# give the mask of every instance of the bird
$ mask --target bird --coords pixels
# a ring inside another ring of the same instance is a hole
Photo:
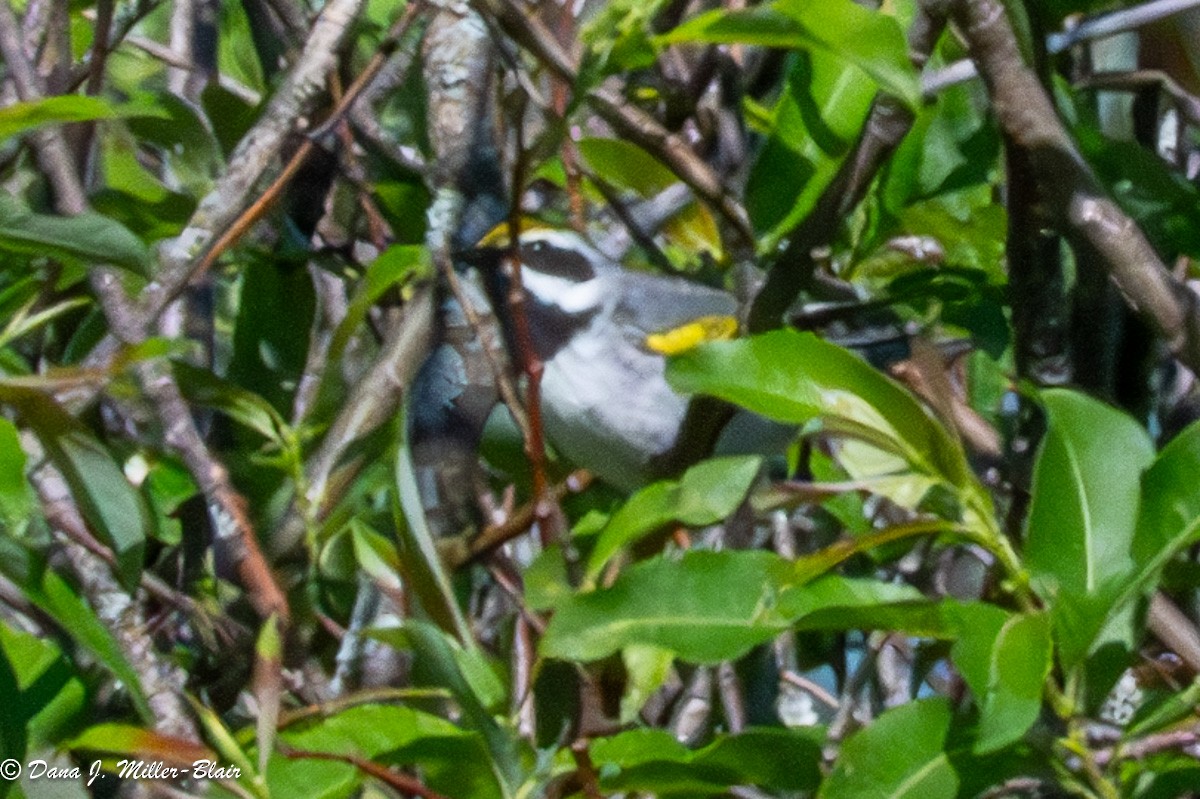
[[[521,233],[517,253],[533,352],[543,364],[540,393],[545,436],[559,454],[623,491],[631,491],[670,469],[662,460],[678,445],[691,399],[673,390],[667,382],[663,335],[700,321],[724,331],[736,331],[737,300],[732,293],[680,277],[635,271],[622,266],[573,230],[536,226]],[[508,242],[492,240],[475,249],[469,258],[481,269],[494,307],[504,307],[515,269]],[[505,325],[510,349],[517,349],[511,324]]]
[[[460,267],[476,272],[479,282],[461,281],[473,307],[493,310],[513,363],[522,357],[509,298],[518,259],[532,353],[541,363],[540,401],[543,435],[558,455],[627,495],[657,479],[672,478],[707,455],[780,455],[794,438],[797,430],[705,397],[688,397],[674,390],[666,378],[667,356],[695,342],[737,335],[742,308],[734,293],[679,276],[630,270],[575,230],[523,224],[515,254],[508,240],[506,224],[498,226],[474,247],[457,254]],[[417,376],[410,401],[410,440],[425,511],[436,534],[457,535],[469,523],[478,480],[478,447],[487,418],[500,400],[481,346],[455,296],[444,296],[442,341]],[[862,350],[874,345],[854,340]]]

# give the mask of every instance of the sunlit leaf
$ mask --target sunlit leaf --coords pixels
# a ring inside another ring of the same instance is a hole
[[[907,391],[848,351],[808,333],[784,330],[730,342],[712,342],[671,359],[668,364],[668,380],[680,392],[709,394],[734,403],[772,419],[787,423],[803,424],[822,417],[846,419],[894,442],[896,451],[903,452],[913,467],[960,487],[975,485],[960,446]]]
[[[856,65],[884,88],[914,108],[920,104],[920,92],[915,70],[909,60],[904,34],[894,18],[867,9],[848,0],[824,0],[820,3],[801,0],[779,0],[771,4],[743,10],[709,12],[687,21],[662,38],[665,43],[697,41],[719,44],[740,43],[792,49],[820,49]]]
[[[679,481],[662,481],[640,490],[616,513],[602,531],[589,559],[588,574],[593,578],[617,551],[672,521],[691,526],[700,526],[719,522],[734,511],[744,498],[761,464],[761,458],[752,456],[711,459],[688,470]]]
[[[0,109],[0,139],[30,131],[46,125],[135,116],[161,116],[163,112],[149,105],[140,103],[126,104],[115,104],[101,97],[84,95],[60,95],[27,102],[11,103]]]
[[[921,594],[910,587],[830,575],[820,579],[807,561],[793,562],[763,551],[691,551],[676,559],[657,557],[628,568],[611,587],[580,593],[559,602],[540,645],[544,656],[581,661],[597,660],[629,646],[644,645],[669,650],[688,662],[709,663],[734,659],[790,628],[839,630],[877,627],[945,637],[954,629],[939,604],[924,602]],[[836,561],[822,561],[824,569]]]
[[[759,248],[768,253],[810,213],[837,173],[858,137],[865,122],[875,94],[874,88],[857,67],[828,53],[814,52],[799,60],[788,76],[784,92],[776,103],[769,137],[752,168],[746,188],[746,206],[755,228],[764,235]],[[781,184],[792,188],[787,191],[780,191]]]
[[[958,795],[959,779],[947,755],[951,718],[950,702],[942,697],[917,701],[889,710],[847,739],[843,745],[833,770],[818,792],[819,799],[952,799]]]
[[[1112,598],[1133,573],[1134,563],[1130,553],[1139,506],[1141,474],[1154,458],[1153,446],[1146,431],[1130,417],[1084,395],[1063,390],[1048,390],[1042,394],[1050,423],[1035,465],[1024,555],[1036,589],[1052,607],[1065,664],[1072,667],[1085,655],[1112,608]]]

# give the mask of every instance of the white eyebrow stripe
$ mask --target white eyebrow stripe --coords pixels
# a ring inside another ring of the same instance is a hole
[[[523,287],[542,304],[556,307],[569,314],[575,314],[595,308],[601,304],[602,296],[601,280],[596,279],[580,282],[549,275],[526,268],[521,270],[521,279]]]

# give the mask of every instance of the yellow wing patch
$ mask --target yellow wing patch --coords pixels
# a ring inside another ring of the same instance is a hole
[[[510,247],[510,223],[506,220],[497,224],[484,235],[476,244],[476,248],[494,248],[498,249]],[[530,217],[522,216],[519,223],[518,235],[543,230],[554,230],[551,226],[543,223],[536,219]]]
[[[664,332],[647,335],[644,342],[646,347],[651,350],[667,356],[675,355],[688,351],[705,342],[732,339],[738,334],[738,324],[735,317],[718,315],[702,317],[683,325]]]

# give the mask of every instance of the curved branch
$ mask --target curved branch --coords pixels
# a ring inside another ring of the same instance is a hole
[[[1001,0],[961,0],[953,15],[962,29],[991,98],[996,118],[1007,137],[1026,153],[1037,177],[1039,193],[1050,214],[1068,237],[1087,244],[1099,255],[1099,262],[1133,311],[1148,323],[1176,358],[1195,372],[1200,372],[1200,303],[1191,291],[1174,279],[1136,223],[1118,207],[1079,152],[1035,74],[1024,65],[1014,33]]]

